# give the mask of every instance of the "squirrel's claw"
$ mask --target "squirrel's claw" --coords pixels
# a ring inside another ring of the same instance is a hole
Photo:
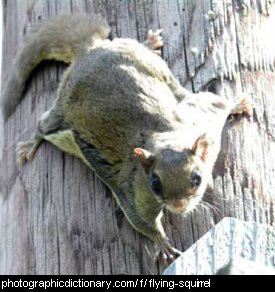
[[[157,258],[162,261],[165,265],[169,265],[177,258],[181,255],[182,255],[182,252],[171,246],[171,244],[167,241],[165,241],[159,248],[158,253],[157,251],[156,258]]]
[[[163,39],[161,35],[161,34],[163,30],[161,29],[158,30],[154,32],[151,30],[149,30],[147,35],[147,39],[145,43],[145,44],[149,49],[153,50],[156,54],[160,55],[161,53],[161,48],[162,48],[164,44]]]
[[[249,116],[250,118],[253,114],[253,108],[255,108],[255,106],[253,102],[246,96],[245,96],[237,103],[235,105],[231,112],[231,114],[245,114]]]
[[[32,160],[35,153],[38,147],[38,144],[34,141],[31,141],[27,142],[18,142],[16,150],[18,154],[18,160],[19,164],[23,165],[25,163]]]
[[[18,160],[19,164],[23,164],[28,160],[27,157],[29,150],[30,145],[27,143],[19,142],[17,145],[16,151],[17,151],[18,156]]]

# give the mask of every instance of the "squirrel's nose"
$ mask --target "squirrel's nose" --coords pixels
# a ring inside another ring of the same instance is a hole
[[[173,202],[172,205],[174,209],[178,212],[184,212],[187,206],[185,201],[183,200],[177,200]]]

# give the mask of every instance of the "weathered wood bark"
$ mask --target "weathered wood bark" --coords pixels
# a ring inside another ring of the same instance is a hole
[[[29,1],[7,0],[3,2],[4,27],[3,82],[9,71],[14,54],[33,24],[56,15],[83,12],[100,12],[107,18],[112,28],[114,36],[137,38],[144,41],[148,29],[162,27],[165,41],[164,56],[172,70],[184,86],[195,91],[206,89],[223,94],[232,99],[240,96],[243,92],[252,98],[255,104],[254,116],[250,121],[246,118],[229,123],[226,127],[222,139],[222,150],[214,172],[214,191],[205,197],[216,210],[208,206],[200,207],[184,219],[167,213],[165,220],[168,233],[177,248],[184,251],[224,216],[231,216],[250,221],[264,222],[274,225],[275,169],[275,80],[274,66],[275,46],[272,39],[275,25],[275,0],[218,0],[166,0],[162,1],[148,0],[141,1],[44,0]],[[15,146],[17,142],[28,139],[32,134],[39,116],[51,105],[55,97],[57,86],[66,65],[48,62],[41,65],[32,76],[24,99],[14,114],[4,126],[2,157],[0,163],[0,273],[41,274],[155,274],[161,272],[162,268],[153,263],[148,251],[153,252],[151,243],[132,229],[125,218],[120,222],[115,215],[115,202],[110,192],[80,161],[61,152],[47,142],[42,145],[33,162],[21,167],[16,162]]]

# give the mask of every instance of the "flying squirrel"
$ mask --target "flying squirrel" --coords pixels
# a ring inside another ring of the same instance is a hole
[[[17,149],[20,163],[31,160],[43,140],[47,140],[62,150],[79,158],[91,169],[95,172],[112,191],[118,204],[133,227],[156,243],[159,249],[159,253],[165,262],[171,262],[181,253],[170,244],[162,225],[161,220],[164,208],[176,213],[185,214],[192,210],[200,202],[208,184],[212,179],[212,170],[220,149],[222,129],[229,115],[243,113],[251,114],[252,108],[247,98],[243,98],[235,102],[209,92],[192,93],[182,87],[159,54],[163,41],[160,32],[149,31],[147,41],[142,44],[135,40],[123,38],[108,39],[110,30],[106,22],[98,15],[76,15],[74,16],[58,16],[39,25],[26,39],[16,57],[10,74],[4,86],[1,101],[2,111],[5,121],[11,116],[23,96],[25,84],[31,72],[42,60],[53,59],[70,64],[60,83],[56,100],[50,109],[41,116],[37,126],[36,132],[30,141],[18,144]]]

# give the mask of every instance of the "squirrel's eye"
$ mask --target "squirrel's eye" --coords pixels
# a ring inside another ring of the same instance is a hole
[[[156,174],[152,174],[151,178],[150,179],[150,184],[151,188],[156,195],[161,195],[162,193],[162,186],[160,180],[160,179]]]
[[[201,175],[200,171],[196,168],[197,169],[194,169],[191,175],[191,185],[194,187],[199,187],[199,186],[201,183]]]

